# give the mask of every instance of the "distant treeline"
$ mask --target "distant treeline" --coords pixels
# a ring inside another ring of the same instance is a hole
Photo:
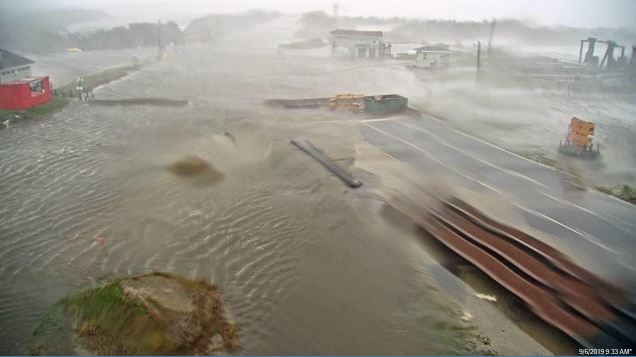
[[[636,33],[632,30],[621,28],[596,28],[592,29],[561,26],[545,26],[535,27],[515,19],[497,20],[495,31],[495,40],[502,39],[528,45],[567,45],[578,46],[580,40],[590,37],[595,37],[605,40],[614,40],[624,45],[629,46],[636,43]],[[387,33],[387,37],[395,41],[413,41],[417,42],[424,41],[432,42],[445,41],[483,41],[488,38],[492,22],[484,20],[480,22],[470,21],[420,20],[409,20]]]
[[[251,11],[242,13],[209,15],[192,20],[184,30],[180,29],[177,23],[171,21],[161,24],[161,40],[163,44],[182,44],[188,42],[208,42],[213,40],[217,37],[238,30],[247,28],[270,20],[280,16],[277,12]],[[75,47],[85,50],[130,48],[158,45],[159,23],[131,23],[127,27],[121,26],[106,30],[101,30],[88,34],[68,34],[69,47]]]
[[[127,26],[120,26],[108,29],[101,29],[93,32],[71,33],[67,32],[67,26],[74,23],[99,20],[110,16],[100,10],[91,10],[74,9],[70,10],[54,10],[10,11],[0,22],[0,46],[25,52],[55,52],[64,51],[70,48],[79,48],[84,51],[130,48],[153,46],[158,45],[159,27],[158,23],[132,23]],[[279,16],[278,12],[250,11],[245,13],[210,15],[195,19],[184,29],[180,29],[177,23],[170,21],[161,24],[161,43],[209,42],[219,36],[266,22]]]
[[[127,27],[121,26],[106,30],[101,29],[88,34],[77,34],[69,33],[67,39],[67,47],[75,47],[84,50],[95,50],[114,49],[131,48],[151,46],[157,46],[159,38],[159,23],[131,23]],[[161,40],[163,44],[175,43],[179,43],[183,41],[183,34],[176,22],[171,21],[161,24]]]
[[[0,12],[2,16],[0,23],[0,46],[14,47],[24,51],[41,52],[57,51],[66,47],[68,40],[64,34],[70,24],[100,20],[111,16],[101,10],[83,9],[51,9],[47,10],[27,9],[11,6],[8,1],[0,2]]]
[[[331,31],[337,28],[348,29],[354,29],[358,26],[397,24],[406,22],[405,18],[394,17],[388,18],[366,17],[341,17],[335,18],[322,11],[307,12],[302,14],[299,21],[300,27],[293,35],[297,37],[307,39],[321,38],[325,39],[329,37]]]
[[[300,18],[300,28],[296,32],[294,36],[307,39],[318,38],[328,38],[330,31],[336,28],[347,29],[355,29],[359,26],[377,26],[396,25],[392,30],[385,32],[385,38],[390,41],[431,42],[466,41],[470,42],[483,41],[488,39],[492,21],[416,20],[396,17],[388,18],[366,17],[333,17],[322,11],[313,11],[302,14]],[[558,26],[533,26],[520,20],[510,19],[497,20],[495,31],[495,41],[504,39],[527,45],[567,45],[578,46],[580,40],[590,37],[606,40],[614,40],[623,45],[630,46],[636,43],[636,34],[634,29],[616,28],[597,28],[593,29]]]
[[[270,21],[280,16],[280,13],[273,11],[265,11],[255,10],[246,12],[234,14],[213,14],[192,20],[185,30],[185,37],[188,41],[195,42],[208,42],[219,36],[235,31],[247,28]]]

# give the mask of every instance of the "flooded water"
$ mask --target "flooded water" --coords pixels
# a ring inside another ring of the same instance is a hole
[[[52,303],[79,286],[99,278],[134,275],[155,270],[166,271],[216,282],[241,326],[241,354],[442,354],[459,353],[458,332],[445,327],[452,316],[448,307],[427,289],[426,257],[412,252],[418,236],[395,227],[376,214],[381,204],[368,192],[354,193],[289,144],[289,139],[301,135],[311,137],[313,129],[332,136],[331,153],[343,153],[357,139],[331,128],[296,125],[299,119],[261,106],[263,98],[284,95],[313,95],[320,91],[312,77],[272,82],[271,76],[307,69],[294,58],[276,55],[276,45],[289,24],[282,20],[282,24],[229,38],[214,46],[181,48],[170,59],[96,91],[96,98],[115,98],[157,96],[191,100],[191,105],[181,108],[131,107],[94,107],[76,101],[61,112],[44,119],[22,122],[0,132],[0,282],[0,354],[26,353],[30,331]],[[173,175],[168,166],[187,155],[198,155],[226,175],[223,180],[209,184],[198,179]],[[236,144],[223,132],[233,133]]]
[[[365,142],[355,115],[336,117],[327,111],[274,109],[263,106],[264,99],[325,97],[340,93],[403,93],[415,107],[431,101],[427,85],[398,61],[382,62],[339,61],[329,58],[329,48],[304,51],[278,50],[278,44],[291,42],[298,18],[284,16],[272,22],[228,35],[211,44],[182,46],[167,59],[94,91],[97,99],[152,98],[188,99],[185,107],[121,106],[93,106],[75,100],[61,112],[44,119],[19,122],[0,132],[0,277],[0,354],[28,353],[27,341],[34,326],[54,302],[76,288],[98,279],[165,271],[216,282],[241,327],[239,354],[452,354],[466,353],[459,314],[473,313],[476,323],[492,340],[492,348],[504,354],[524,353],[549,354],[534,338],[556,353],[573,354],[571,342],[519,307],[520,303],[439,244],[431,241],[410,222],[384,205],[380,199],[387,186],[409,196],[400,179],[418,176]],[[309,139],[365,183],[361,189],[352,190],[288,142],[296,138]],[[83,52],[84,64],[57,66],[52,58],[42,67],[60,80],[73,79],[76,72],[91,73],[90,66],[125,65],[130,52]],[[197,156],[223,175],[180,175],[174,173],[173,164]],[[426,179],[443,189],[446,178],[432,172]],[[475,297],[477,292],[498,295],[497,305]]]

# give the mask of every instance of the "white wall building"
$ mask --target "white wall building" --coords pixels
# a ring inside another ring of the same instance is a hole
[[[345,30],[338,29],[331,32],[332,38],[332,55],[342,57],[369,58],[379,58],[384,56],[387,48],[391,49],[389,44],[387,47],[382,41],[383,31],[367,31]]]
[[[31,75],[31,65],[35,62],[26,58],[0,48],[0,84],[25,78]]]
[[[446,67],[450,65],[450,61],[452,52],[448,48],[448,46],[440,46],[436,45],[434,46],[425,46],[414,49],[416,53],[416,58],[413,67],[420,68],[433,68]]]

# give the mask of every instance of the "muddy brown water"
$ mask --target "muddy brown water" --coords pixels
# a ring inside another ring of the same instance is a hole
[[[452,301],[470,300],[470,287],[454,297],[441,294],[432,286],[461,284],[427,252],[420,232],[387,211],[370,186],[353,192],[288,142],[297,137],[309,138],[333,157],[352,163],[360,140],[355,128],[304,123],[331,119],[319,112],[292,112],[263,107],[263,99],[289,96],[318,97],[340,92],[395,92],[401,81],[391,67],[379,69],[371,79],[364,79],[365,73],[347,71],[352,63],[326,62],[319,51],[301,55],[277,53],[276,45],[289,40],[296,22],[283,19],[210,46],[183,46],[167,60],[97,90],[96,97],[108,99],[157,96],[191,100],[191,105],[179,108],[137,107],[97,107],[78,102],[45,119],[22,122],[0,133],[0,329],[0,354],[26,354],[29,333],[51,305],[72,290],[99,278],[135,275],[157,270],[218,283],[224,299],[240,325],[240,354],[455,354],[463,351],[455,329],[457,306]],[[202,158],[225,176],[211,185],[172,173],[169,166],[192,154]],[[532,340],[519,333],[515,348],[548,353]],[[354,174],[373,183],[380,178],[354,167]],[[475,310],[486,305],[475,302],[466,305]],[[320,71],[339,75],[312,76]],[[512,332],[515,327],[508,321],[505,328]],[[359,78],[358,89],[350,84]]]
[[[236,134],[238,145],[199,121],[183,119],[183,113],[144,108],[135,111],[118,107],[107,111],[83,105],[75,105],[49,119],[26,123],[3,133],[1,150],[2,198],[0,279],[3,283],[0,299],[2,353],[23,353],[29,333],[50,305],[70,290],[101,276],[127,276],[155,270],[174,272],[192,278],[207,278],[217,283],[240,324],[242,351],[248,354],[309,353],[452,353],[458,347],[437,341],[450,338],[434,324],[450,318],[417,281],[426,277],[414,270],[415,261],[404,262],[401,246],[394,246],[394,232],[374,216],[361,213],[350,193],[319,166],[281,140],[265,140],[257,133]],[[212,162],[227,178],[215,185],[202,186],[170,172],[169,164],[193,152]]]

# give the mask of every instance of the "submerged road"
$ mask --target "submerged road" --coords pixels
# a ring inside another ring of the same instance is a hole
[[[636,206],[592,190],[582,189],[569,182],[568,174],[534,162],[448,127],[445,123],[428,116],[422,118],[401,116],[393,120],[363,121],[361,129],[366,141],[382,150],[391,158],[410,165],[422,173],[423,181],[430,177],[450,181],[472,191],[497,196],[508,202],[501,209],[513,210],[533,231],[536,237],[565,253],[577,264],[629,290],[632,298],[636,293]],[[478,206],[481,202],[470,202]]]

